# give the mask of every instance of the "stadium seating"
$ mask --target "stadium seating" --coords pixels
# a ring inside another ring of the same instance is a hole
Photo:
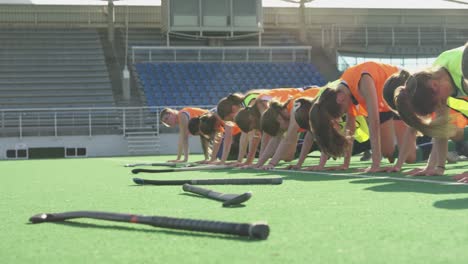
[[[114,102],[112,90],[99,37],[95,29],[54,29],[14,28],[8,29],[2,28],[0,34],[0,105],[3,109],[8,108],[45,108],[70,107],[113,106]]]
[[[312,85],[325,85],[325,80],[313,65],[309,63],[261,63],[247,62],[245,63],[138,63],[134,65],[138,81],[144,91],[148,106],[155,106],[212,105],[216,104],[220,98],[234,92],[244,92],[251,89],[287,87],[302,87]]]

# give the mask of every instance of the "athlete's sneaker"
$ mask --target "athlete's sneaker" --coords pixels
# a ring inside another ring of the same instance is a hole
[[[371,154],[370,150],[368,150],[364,152],[362,158],[361,156],[360,161],[369,161],[371,158]]]
[[[450,164],[456,163],[459,160],[459,156],[457,152],[455,151],[449,151],[447,154],[447,162]]]

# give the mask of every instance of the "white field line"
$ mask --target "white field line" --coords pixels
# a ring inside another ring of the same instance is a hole
[[[154,159],[150,160],[149,159],[145,160],[132,160],[130,163],[128,158],[101,158],[101,160],[105,160],[110,161],[116,163],[120,163],[122,166],[127,164],[142,163],[155,163]]]
[[[388,179],[398,181],[416,182],[431,183],[443,185],[468,185],[468,183],[454,182],[449,182],[430,180],[415,178],[414,177],[425,177],[423,176],[414,176],[413,178],[402,178],[398,177],[380,176],[375,176],[367,175],[352,173],[335,173],[323,172],[301,171],[284,170],[278,169],[276,169],[272,171],[285,172],[293,172],[305,174],[315,174],[333,176],[351,177],[356,178],[360,178],[379,179],[383,180]],[[430,176],[425,176],[428,177]]]

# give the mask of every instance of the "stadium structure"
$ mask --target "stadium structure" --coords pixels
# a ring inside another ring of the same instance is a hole
[[[0,159],[13,159],[170,154],[176,152],[176,130],[160,127],[158,118],[160,110],[167,106],[178,108],[186,106],[213,107],[219,99],[233,92],[241,92],[258,88],[295,87],[324,84],[337,78],[343,69],[366,60],[376,60],[412,68],[430,65],[433,59],[444,50],[463,45],[468,39],[468,6],[461,1],[449,1],[448,7],[442,9],[428,5],[390,8],[358,6],[345,7],[320,6],[320,0],[287,5],[271,6],[259,0],[163,0],[152,5],[136,5],[130,1],[87,1],[71,4],[43,4],[38,1],[0,1]],[[195,139],[191,152],[201,151]]]

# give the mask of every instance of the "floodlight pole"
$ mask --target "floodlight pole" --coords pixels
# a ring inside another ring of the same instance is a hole
[[[128,60],[128,33],[129,17],[128,10],[129,12],[128,5],[126,7],[126,16],[125,39],[125,60],[124,67],[122,75],[123,76],[122,91],[123,96],[122,94],[124,100],[130,100],[131,96],[130,87],[130,74],[127,66]]]
[[[113,44],[114,42],[114,33],[115,29],[114,26],[115,16],[113,0],[108,0],[108,13],[107,17],[108,25],[108,38],[109,42]]]

